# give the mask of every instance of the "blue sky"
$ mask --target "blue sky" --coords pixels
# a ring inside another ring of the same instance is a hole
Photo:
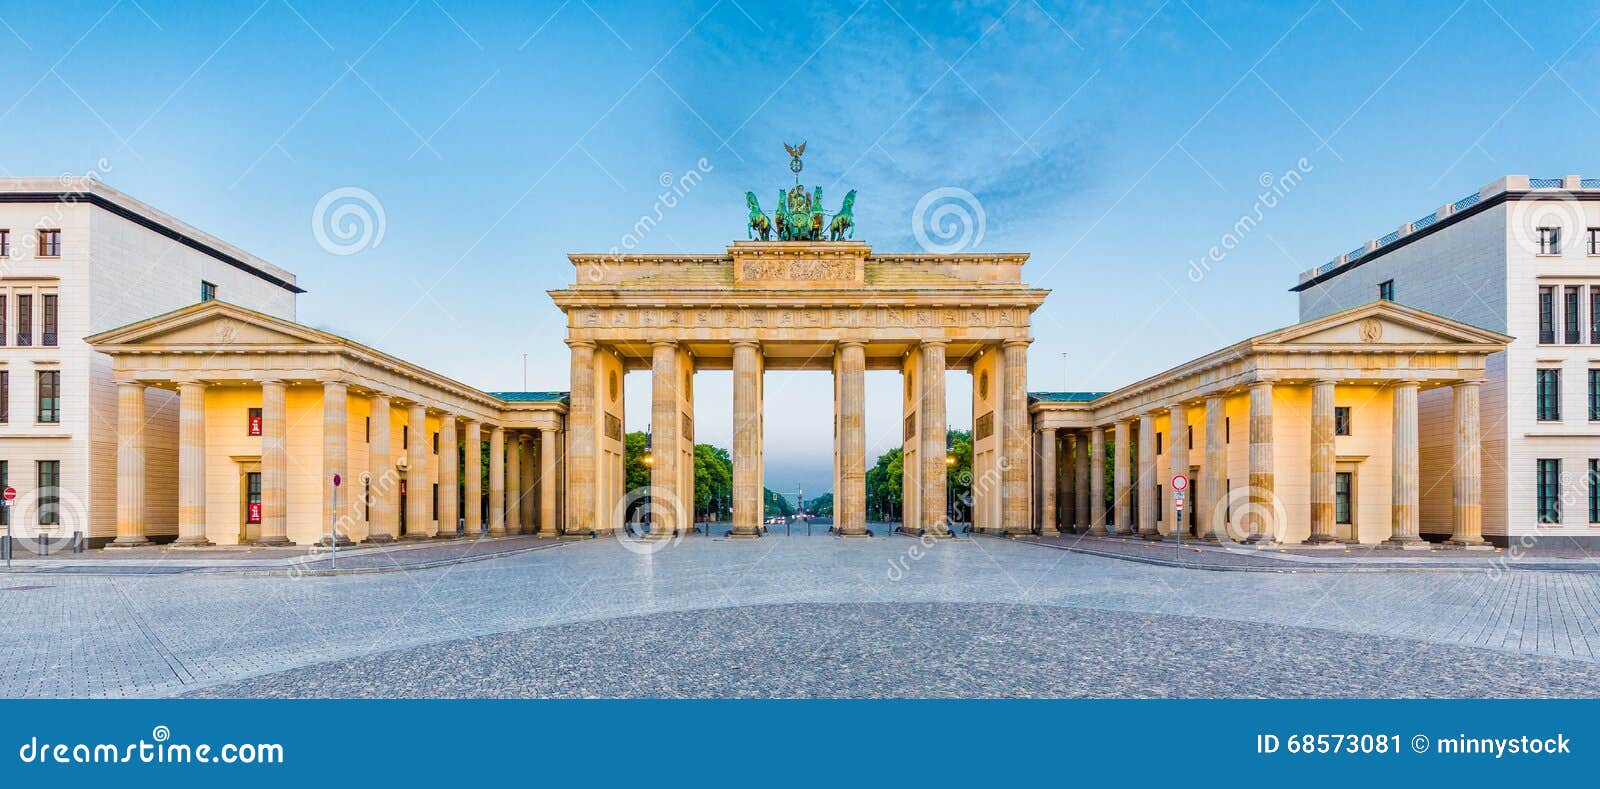
[[[322,4],[304,0],[179,5],[151,0],[0,5],[0,176],[101,172],[105,181],[297,273],[304,288],[299,316],[486,389],[520,388],[524,352],[532,388],[566,388],[560,317],[543,292],[571,279],[565,252],[609,250],[656,201],[661,176],[708,164],[706,178],[634,248],[646,252],[713,252],[742,235],[743,191],[766,197],[789,179],[781,143],[807,140],[806,183],[824,185],[830,203],[858,188],[858,236],[882,250],[916,250],[912,210],[924,193],[946,186],[971,191],[984,211],[979,251],[1029,251],[1028,280],[1055,292],[1036,317],[1030,388],[1061,388],[1066,352],[1072,389],[1111,389],[1247,336],[1295,321],[1294,275],[1506,174],[1600,174],[1595,145],[1600,124],[1600,8],[1588,3],[1298,1],[1281,3],[1159,2],[768,3],[719,0],[674,5],[600,0],[504,4],[455,0]],[[831,382],[822,373],[769,376],[770,487],[828,486]],[[312,233],[312,210],[326,193],[348,186],[370,191],[385,213],[382,241],[354,255],[330,255]],[[1305,178],[1199,283],[1187,271],[1258,200],[1260,178],[1299,167]],[[869,374],[869,447],[874,454],[896,441],[898,422],[895,375]],[[701,439],[727,445],[727,374],[705,373],[699,386]],[[648,420],[647,375],[630,375],[630,428]],[[950,376],[952,423],[969,423],[967,375]]]

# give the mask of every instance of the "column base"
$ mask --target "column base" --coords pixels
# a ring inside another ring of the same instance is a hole
[[[384,532],[379,534],[371,534],[363,540],[362,543],[375,544],[381,544],[392,543],[396,539],[391,535]]]
[[[180,537],[171,544],[175,547],[205,547],[215,545],[202,535],[198,537]]]
[[[1109,529],[1104,526],[1095,526],[1089,528],[1083,533],[1089,536],[1109,536],[1113,533]]]
[[[1192,535],[1183,533],[1174,532],[1163,536],[1161,540],[1168,542],[1178,542],[1182,541],[1195,542],[1196,540]]]
[[[404,534],[401,539],[408,541],[416,541],[433,539],[433,535],[430,535],[424,532]]]
[[[1494,546],[1481,538],[1451,538],[1444,543],[1445,546],[1457,550],[1467,550],[1490,551],[1494,550]]]
[[[104,547],[111,548],[132,548],[146,546],[151,544],[148,538],[143,536],[118,536]]]
[[[441,532],[433,536],[433,539],[440,540],[455,540],[464,538],[466,536],[464,533],[450,532]]]
[[[1133,536],[1136,533],[1131,529],[1126,529],[1120,528],[1109,532],[1106,536],[1123,537]]]
[[[1261,534],[1253,534],[1248,536],[1240,543],[1244,545],[1255,546],[1274,546],[1279,544],[1275,538],[1269,535]]]
[[[508,532],[504,528],[498,529],[492,527],[485,533],[490,537],[502,537],[507,536]]]
[[[1194,537],[1194,541],[1212,544],[1221,543],[1221,537],[1215,533],[1211,533]]]
[[[262,547],[285,547],[295,545],[285,536],[273,536],[269,537],[261,537],[251,542],[251,545]]]
[[[341,534],[336,541],[337,547],[351,547],[356,544],[346,536]],[[329,547],[329,540],[325,537],[314,544],[318,547]]]
[[[1137,535],[1143,539],[1153,541],[1158,541],[1164,538],[1157,528],[1146,532],[1141,532]]]
[[[1318,534],[1311,534],[1302,544],[1309,545],[1336,544],[1340,541],[1334,535]]]
[[[1420,551],[1432,550],[1432,545],[1426,541],[1419,538],[1411,537],[1413,538],[1391,538],[1380,543],[1381,547],[1403,550]]]
[[[1050,528],[1048,529],[1042,529],[1037,533],[1039,537],[1047,537],[1052,538],[1061,536],[1061,532],[1054,528]]]
[[[552,529],[550,530],[542,530],[538,532],[537,536],[542,539],[548,538],[549,539],[554,539],[559,538],[560,533]]]

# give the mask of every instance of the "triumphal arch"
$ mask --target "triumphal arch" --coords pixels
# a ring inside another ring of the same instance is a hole
[[[973,374],[974,527],[988,531],[1029,527],[1031,446],[1026,381],[1030,318],[1049,292],[1022,284],[1023,254],[876,254],[866,243],[846,240],[790,240],[780,237],[732,243],[721,255],[573,254],[574,284],[549,294],[567,316],[572,369],[568,427],[568,535],[619,529],[625,500],[623,465],[624,372],[650,369],[653,442],[651,535],[668,536],[689,526],[693,498],[694,375],[697,370],[733,370],[733,536],[758,535],[763,503],[763,372],[768,369],[828,369],[834,374],[835,522],[842,536],[866,536],[865,485],[864,374],[867,369],[899,370],[902,376],[905,518],[906,527],[946,535],[946,369],[964,369]]]

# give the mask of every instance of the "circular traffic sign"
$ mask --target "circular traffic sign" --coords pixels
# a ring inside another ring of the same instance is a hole
[[[17,495],[16,489],[12,487],[5,487],[3,494],[5,501],[12,501],[16,499]]]
[[[342,480],[340,475],[336,473],[332,478],[332,483],[334,487],[340,486]]]
[[[1171,486],[1174,491],[1182,491],[1186,489],[1189,481],[1186,475],[1180,474],[1172,476]]]

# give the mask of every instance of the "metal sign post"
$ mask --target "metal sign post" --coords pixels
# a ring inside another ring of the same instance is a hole
[[[7,569],[12,568],[12,554],[14,550],[14,541],[10,513],[7,513],[5,543],[4,549],[5,559]],[[17,493],[14,488],[9,486],[4,489],[3,496],[3,506],[12,509]]]
[[[1171,487],[1173,492],[1174,508],[1174,516],[1173,533],[1176,539],[1175,551],[1181,551],[1182,536],[1185,526],[1183,519],[1184,499],[1189,480],[1184,474],[1175,474],[1171,480]]]
[[[338,496],[342,478],[337,472],[332,478],[333,489],[332,494],[332,500],[333,504],[330,528],[331,568],[337,569],[337,543],[338,539],[337,528],[338,515],[339,511]]]

